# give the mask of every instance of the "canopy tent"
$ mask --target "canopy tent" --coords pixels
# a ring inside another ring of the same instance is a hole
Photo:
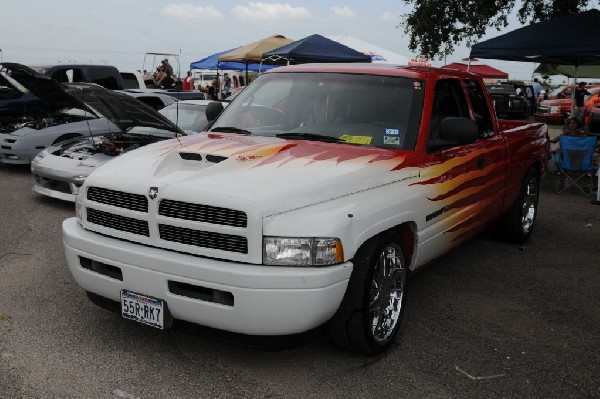
[[[600,25],[600,11],[595,9],[576,14],[544,21],[524,27],[476,44],[471,49],[470,58],[480,58],[543,63],[575,65],[575,66],[600,64],[600,42],[597,37],[597,30]]]
[[[464,71],[468,71],[479,75],[484,78],[493,79],[508,79],[508,73],[502,71],[485,64],[481,63],[476,59],[470,59],[466,58],[461,61],[456,62],[442,66],[441,68],[446,69],[454,69]]]
[[[243,46],[218,56],[218,62],[232,62],[255,63],[260,63],[263,58],[264,53],[288,44],[294,41],[281,35],[274,35]]]
[[[577,76],[583,78],[600,78],[600,65],[585,65],[577,67],[574,65],[560,65],[544,64],[540,64],[535,70],[534,72],[543,75],[563,75],[571,78],[576,76],[575,74],[577,71]]]
[[[547,63],[558,65],[571,65],[575,66],[574,75],[574,88],[572,92],[572,113],[574,109],[575,86],[577,79],[579,66],[588,65],[600,65],[600,42],[597,38],[597,28],[600,24],[600,10],[593,9],[581,13],[548,20],[533,24],[476,44],[471,49],[470,57],[488,58],[515,61]]]
[[[225,62],[219,63],[218,58],[221,55],[231,52],[236,49],[232,49],[217,53],[198,61],[190,63],[190,69],[225,70],[233,70],[244,71],[247,69],[248,71],[257,72],[275,67],[275,65],[261,65],[257,63],[249,63],[249,64],[238,62]]]
[[[314,34],[307,37],[267,52],[263,54],[263,61],[266,60],[276,62],[284,59],[288,64],[293,63],[326,62],[326,63],[349,62],[371,62],[371,57],[355,50],[347,46],[317,34]]]
[[[329,36],[328,38],[344,45],[369,56],[370,56],[373,63],[385,63],[403,65],[407,65],[407,58],[404,56],[356,38],[346,35],[338,35],[334,36]]]

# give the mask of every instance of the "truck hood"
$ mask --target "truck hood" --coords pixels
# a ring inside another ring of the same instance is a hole
[[[398,181],[418,176],[420,170],[409,165],[416,165],[414,152],[332,143],[296,140],[285,140],[271,137],[213,133],[202,133],[197,135],[163,141],[123,155],[104,165],[92,173],[86,181],[86,185],[95,185],[120,190],[134,190],[139,193],[147,194],[150,187],[168,187],[168,191],[182,191],[197,193],[200,198],[203,192],[250,201],[261,207],[263,215],[267,216],[307,206]],[[107,181],[115,185],[106,186]]]

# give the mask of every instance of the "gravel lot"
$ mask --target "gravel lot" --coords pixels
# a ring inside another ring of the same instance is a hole
[[[458,248],[410,279],[403,334],[389,352],[374,358],[337,351],[320,329],[304,336],[273,339],[245,337],[187,325],[163,332],[131,322],[91,304],[72,278],[66,266],[61,241],[61,221],[74,214],[73,205],[33,194],[29,168],[0,165],[0,388],[0,398],[403,398],[600,398],[600,207],[576,192],[553,194],[553,176],[547,176],[543,184],[536,230],[529,245],[521,247],[497,241],[486,232]]]

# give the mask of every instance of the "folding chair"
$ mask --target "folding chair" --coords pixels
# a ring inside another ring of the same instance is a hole
[[[585,196],[589,196],[591,190],[594,186],[595,171],[599,168],[596,166],[593,158],[596,147],[597,137],[575,137],[562,135],[559,139],[560,151],[554,154],[554,158],[557,168],[556,194],[559,194],[571,187],[576,188]],[[585,181],[589,181],[589,187],[584,185]]]

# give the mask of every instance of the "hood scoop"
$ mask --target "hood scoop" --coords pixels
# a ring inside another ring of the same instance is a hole
[[[210,163],[219,163],[223,161],[228,159],[227,157],[210,154],[207,154],[203,157],[200,153],[192,152],[180,152],[179,155],[183,160],[192,161],[201,161],[204,159]]]

